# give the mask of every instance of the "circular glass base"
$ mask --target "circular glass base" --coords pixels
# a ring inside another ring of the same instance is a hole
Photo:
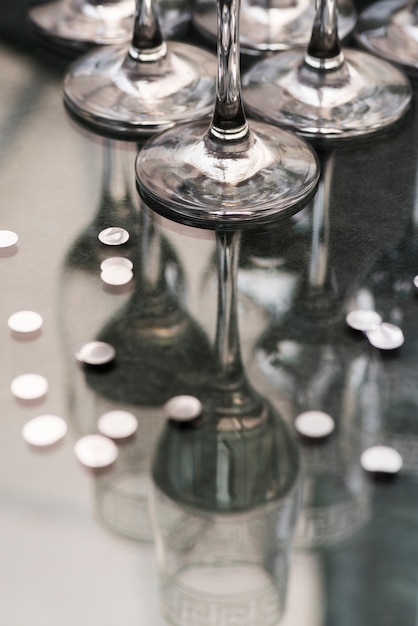
[[[215,95],[216,58],[212,54],[193,46],[170,41],[165,58],[152,62],[141,62],[131,59],[126,46],[102,48],[87,55],[72,65],[64,80],[64,101],[70,111],[87,124],[99,130],[105,130],[124,138],[136,138],[140,135],[148,135],[169,128],[175,124],[210,115]]]
[[[36,34],[48,44],[67,54],[79,54],[85,52],[95,45],[115,45],[129,43],[132,37],[133,19],[135,4],[135,0],[118,0],[97,5],[93,5],[86,0],[79,2],[71,2],[71,0],[57,0],[32,7],[28,13],[29,21]],[[166,39],[184,31],[190,20],[191,12],[187,4],[180,3],[177,7],[162,1],[159,6],[161,30]]]
[[[268,6],[263,6],[250,0],[242,0],[240,12],[240,48],[241,52],[252,55],[275,52],[306,45],[309,41],[315,14],[315,3],[310,0],[280,0]],[[193,9],[192,20],[195,27],[203,36],[211,41],[216,41],[217,31],[217,5],[215,0],[197,0]],[[353,30],[356,20],[356,12],[351,0],[338,0],[338,11],[339,34],[341,41]]]
[[[208,133],[207,122],[199,121],[170,130],[147,142],[137,157],[136,172],[139,192],[150,207],[171,219],[206,228],[251,226],[258,223],[272,221],[280,215],[295,213],[314,192],[319,175],[317,159],[313,151],[304,141],[292,134],[260,122],[252,122],[249,137],[237,142],[213,142]]]
[[[337,69],[325,71],[312,68],[305,63],[303,51],[288,51],[257,63],[243,76],[243,94],[247,111],[271,123],[291,128],[307,138],[344,139],[368,135],[387,127],[397,121],[407,111],[411,98],[411,90],[408,78],[391,65],[371,55],[356,50],[344,49],[345,62]]]
[[[196,626],[195,616],[199,615],[199,626],[225,626],[229,624],[238,623],[244,626],[276,626],[280,620],[284,606],[285,580],[276,581],[261,564],[246,563],[244,560],[230,564],[224,556],[224,562],[204,563],[193,563],[168,576],[163,572],[161,576],[161,601],[163,614],[170,624],[185,626]],[[235,622],[238,614],[240,622]],[[202,612],[202,605],[206,610]]]
[[[372,5],[361,14],[355,32],[355,36],[358,43],[375,54],[391,61],[401,66],[409,73],[418,75],[418,25],[417,14],[411,9],[411,5],[403,0],[383,0]]]
[[[121,44],[131,41],[135,6],[134,0],[122,0],[95,6],[87,2],[75,3],[68,0],[57,0],[59,1],[45,3],[32,7],[28,13],[30,24],[38,35],[48,43],[71,53],[81,53],[93,45]]]

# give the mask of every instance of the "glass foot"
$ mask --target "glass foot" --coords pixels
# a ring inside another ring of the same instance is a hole
[[[417,14],[408,2],[396,0],[384,0],[371,5],[360,15],[355,34],[356,39],[359,44],[373,53],[397,64],[411,74],[418,75],[418,25]]]
[[[249,226],[258,223],[272,221],[280,215],[294,214],[315,190],[318,177],[318,166],[316,156],[308,145],[295,135],[260,122],[253,122],[248,137],[236,142],[215,143],[204,120],[167,131],[147,143],[138,155],[136,166],[138,188],[146,203],[155,210],[171,219],[206,228]]]
[[[82,3],[72,3],[67,0],[60,0],[53,2],[49,2],[34,6],[28,12],[29,21],[36,34],[48,43],[69,53],[80,53],[95,45],[121,44],[129,41],[132,35],[133,19],[135,4],[133,0],[122,0],[95,6],[86,2]]]
[[[171,41],[167,46],[167,54],[161,59],[154,62],[137,62],[129,55],[127,46],[102,48],[87,55],[72,65],[64,80],[64,101],[70,111],[87,124],[99,130],[109,131],[126,139],[149,135],[166,129],[178,123],[207,116],[211,113],[215,94],[216,58],[211,54],[193,46]]]
[[[288,51],[257,63],[243,76],[243,97],[248,112],[271,123],[288,127],[310,139],[344,139],[368,135],[394,124],[408,109],[411,98],[411,90],[408,78],[391,65],[371,55],[356,50],[344,49],[344,61],[337,69],[323,70],[311,67],[304,60],[305,56],[303,51]]]
[[[280,0],[267,8],[260,3],[249,0],[242,0],[240,14],[240,46],[241,52],[251,55],[259,55],[269,52],[276,52],[306,45],[309,41],[310,34],[315,15],[315,6],[313,0],[297,0],[293,2],[286,0]],[[196,28],[203,36],[211,41],[216,41],[217,31],[217,3],[213,0],[197,0],[192,17],[193,23]],[[342,40],[353,30],[356,22],[356,12],[351,0],[339,0],[338,5],[339,35]]]
[[[118,0],[95,5],[86,1],[80,2],[72,2],[68,0],[59,0],[34,6],[28,12],[29,21],[34,31],[44,42],[60,51],[71,55],[80,54],[87,51],[97,45],[117,45],[130,42],[132,35],[135,0]],[[182,32],[187,26],[190,20],[191,12],[187,3],[176,5],[161,1],[159,10],[161,27],[164,37],[169,38]]]

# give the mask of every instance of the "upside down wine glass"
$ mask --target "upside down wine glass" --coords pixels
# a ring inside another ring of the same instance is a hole
[[[414,0],[412,2],[405,0],[381,0],[366,8],[360,15],[355,31],[355,36],[358,43],[373,53],[399,65],[407,72],[416,76],[418,72],[418,2]]]
[[[259,55],[307,45],[309,41],[309,33],[315,14],[315,8],[313,0],[270,0],[266,2],[262,0],[242,0],[240,15],[240,46],[241,52],[250,55]],[[217,5],[216,0],[195,0],[192,15],[193,24],[200,33],[210,41],[216,41],[217,23]],[[352,0],[338,0],[338,10],[339,34],[342,39],[346,38],[355,27],[357,15]]]
[[[64,80],[64,101],[67,107],[78,119],[97,130],[112,134],[119,138],[134,139],[167,129],[178,123],[210,115],[215,89],[216,64],[214,55],[197,47],[178,42],[165,42],[162,36],[157,13],[156,0],[137,0],[131,45],[111,46],[91,52],[72,64]]]
[[[70,55],[83,53],[94,46],[103,45],[118,45],[130,42],[132,34],[132,26],[135,10],[135,0],[53,0],[32,6],[28,12],[29,22],[36,35],[40,37],[44,42],[63,53]],[[159,4],[159,11],[161,26],[164,36],[168,38],[181,33],[187,26],[190,20],[191,11],[188,0],[161,0]]]
[[[411,90],[407,77],[392,65],[367,53],[352,49],[342,49],[338,38],[336,0],[319,0],[310,42],[306,51],[292,50],[279,54],[257,63],[243,76],[243,92],[245,104],[249,112],[272,123],[291,128],[308,138],[317,139],[344,139],[368,135],[392,125],[407,111],[411,98]]]
[[[301,487],[298,449],[283,419],[266,400],[255,391],[247,380],[241,358],[238,323],[236,282],[241,232],[217,231],[218,271],[218,304],[214,367],[200,396],[201,408],[192,421],[180,422],[171,419],[167,421],[155,450],[152,466],[151,506],[158,564],[162,612],[169,623],[179,626],[195,626],[197,619],[200,626],[225,626],[229,624],[276,626],[284,612],[291,544],[300,502]]]
[[[164,132],[146,143],[137,157],[136,170],[138,189],[148,206],[172,219],[181,218],[182,222],[208,228],[234,226],[242,227],[275,219],[280,214],[292,214],[314,193],[318,177],[318,163],[314,152],[303,140],[288,132],[260,122],[255,122],[249,127],[242,104],[239,65],[239,43],[238,36],[239,0],[218,0],[218,38],[217,49],[218,65],[214,114],[208,129],[207,121],[195,121]]]
[[[29,22],[35,33],[45,42],[61,51],[70,54],[75,54],[83,52],[94,45],[122,44],[129,40],[132,29],[132,23],[135,5],[133,0],[55,0],[34,5],[28,11]]]

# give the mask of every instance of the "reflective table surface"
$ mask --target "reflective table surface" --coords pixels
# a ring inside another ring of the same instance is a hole
[[[24,2],[0,10],[0,229],[18,234],[18,243],[0,249],[1,445],[0,623],[8,626],[37,625],[165,626],[160,609],[158,571],[148,507],[149,471],[162,429],[166,428],[165,402],[177,394],[197,395],[205,389],[215,332],[217,293],[217,259],[214,233],[177,224],[152,214],[140,201],[135,187],[134,164],[138,146],[95,135],[69,118],[62,103],[62,79],[70,61],[39,46],[27,28]],[[243,235],[238,270],[238,317],[244,369],[251,384],[285,419],[299,450],[304,489],[293,541],[288,537],[289,563],[285,613],[280,623],[289,626],[375,626],[418,623],[418,294],[414,279],[418,272],[418,139],[417,90],[414,84],[414,104],[404,120],[384,136],[318,151],[323,171],[317,194],[309,206],[288,221]],[[118,459],[111,467],[93,471],[80,463],[73,448],[84,436],[98,433],[98,418],[112,411],[124,411],[137,418],[137,432],[117,441]],[[358,309],[377,312],[384,322],[403,332],[404,344],[390,349],[375,348],[364,332],[348,327],[346,315]],[[64,418],[69,430],[57,444],[39,447],[25,441],[21,431],[28,421],[45,414]],[[241,599],[230,616],[208,618],[210,605],[194,605],[188,624],[253,626],[243,595]],[[296,431],[295,418],[305,411],[320,411],[332,417],[334,429],[320,437]],[[96,340],[112,345],[117,355],[107,363],[82,364],[76,357],[83,345]],[[401,468],[394,466],[362,466],[363,452],[377,445],[397,450],[403,460]],[[24,374],[40,374],[49,384],[38,399],[31,388],[20,398],[13,394],[12,381]],[[11,314],[30,310],[42,316],[42,327],[23,332],[7,326]],[[111,226],[125,229],[130,239],[121,245],[105,245],[97,235]],[[133,276],[123,270],[101,271],[102,260],[115,255],[132,260]],[[200,446],[203,468],[212,463]]]

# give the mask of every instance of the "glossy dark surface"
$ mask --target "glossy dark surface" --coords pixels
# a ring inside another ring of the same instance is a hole
[[[106,140],[78,127],[66,114],[62,101],[62,80],[69,62],[40,48],[27,29],[23,2],[0,8],[0,228],[18,232],[18,246],[0,253],[0,402],[0,454],[2,461],[0,484],[0,623],[9,626],[116,626],[165,626],[158,607],[156,563],[152,544],[135,541],[142,509],[126,495],[107,507],[102,504],[118,473],[129,467],[136,488],[146,482],[146,472],[164,419],[163,404],[177,393],[200,395],[210,375],[217,299],[215,235],[152,217],[138,205],[133,165],[138,147]],[[417,91],[415,83],[412,108],[400,125],[383,136],[320,154],[324,175],[315,203],[288,222],[243,236],[238,277],[238,312],[243,359],[249,382],[280,412],[293,430],[293,419],[303,410],[320,409],[332,415],[336,431],[319,443],[297,439],[305,474],[305,496],[291,562],[284,626],[405,626],[417,622],[418,562],[418,296],[413,281],[418,272]],[[72,450],[80,436],[97,431],[97,417],[115,408],[132,411],[140,423],[135,437],[119,445],[119,458],[111,472],[93,475],[80,466]],[[401,326],[406,340],[400,349],[386,353],[372,348],[364,335],[346,326],[345,315],[360,306],[375,309],[385,321]],[[62,444],[44,451],[27,447],[20,430],[33,417],[50,413],[64,417],[70,428]],[[366,447],[382,443],[398,450],[405,461],[399,474],[391,479],[363,473],[359,458]],[[109,341],[118,350],[114,365],[105,368],[83,368],[73,356],[81,343],[93,340]],[[134,264],[134,281],[123,288],[109,288],[100,279],[100,262],[115,253],[130,258]],[[10,384],[15,377],[29,372],[45,375],[50,385],[45,398],[33,404],[19,402],[11,395]],[[28,308],[43,315],[42,332],[25,340],[10,331],[6,322],[12,313]],[[126,228],[132,236],[118,251],[104,247],[96,237],[102,229],[117,225]]]

